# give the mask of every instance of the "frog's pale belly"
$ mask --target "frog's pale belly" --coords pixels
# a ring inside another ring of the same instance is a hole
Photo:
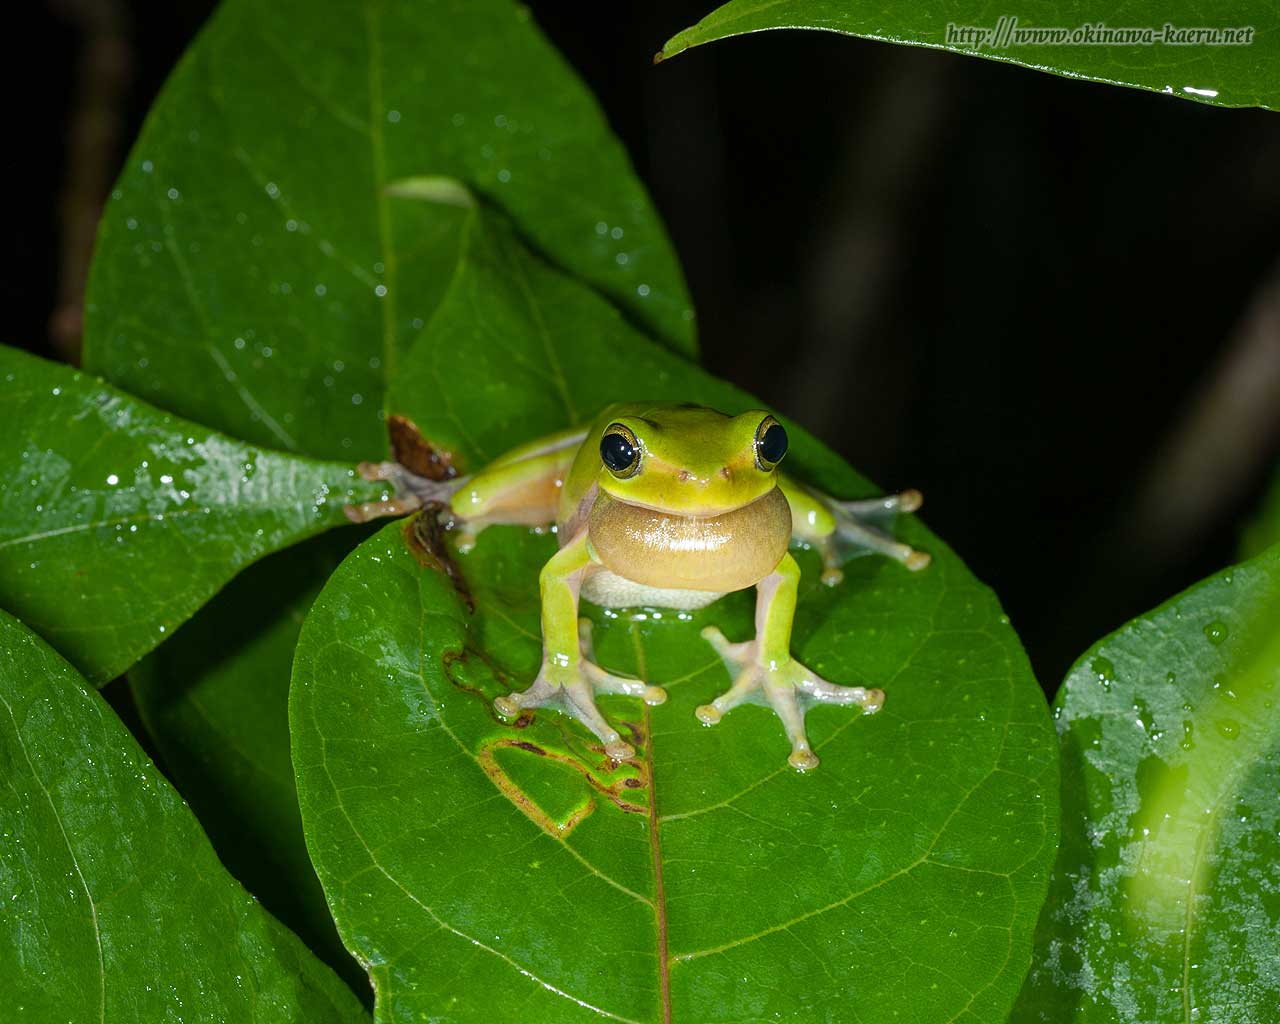
[[[723,596],[723,592],[655,587],[633,581],[617,575],[606,569],[598,569],[586,578],[580,592],[582,598],[598,605],[613,608],[646,606],[682,610],[696,610],[706,606]]]
[[[588,534],[591,548],[599,567],[584,578],[582,596],[597,603],[613,606],[641,604],[690,609],[704,606],[726,593],[754,586],[772,573],[787,552],[792,526],[788,501],[776,487],[749,505],[718,515],[702,517],[675,515],[617,500],[604,493],[597,495],[589,514]]]

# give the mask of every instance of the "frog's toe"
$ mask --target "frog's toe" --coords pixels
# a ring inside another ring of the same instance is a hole
[[[602,742],[606,755],[615,762],[628,760],[635,755],[634,747],[622,740],[620,735],[603,716],[596,706],[591,684],[585,681],[566,683],[562,690],[565,710],[585,726]]]
[[[836,506],[848,515],[857,518],[883,516],[890,516],[897,513],[913,513],[923,505],[923,494],[917,489],[911,488],[896,494],[884,495],[875,498],[833,502]]]
[[[660,687],[651,685],[643,680],[614,674],[589,661],[584,661],[582,665],[584,673],[597,691],[603,693],[637,697],[654,706],[664,703],[668,697],[665,690]]]
[[[747,663],[754,653],[755,647],[754,641],[736,643],[728,640],[716,626],[707,626],[702,629],[700,634],[713,648],[725,662],[740,665]]]
[[[819,766],[820,760],[812,750],[806,747],[794,749],[788,757],[788,763],[799,772],[809,771]]]
[[[883,707],[885,696],[883,690],[858,686],[847,686],[831,683],[807,671],[796,683],[797,691],[811,702],[858,706],[866,713],[874,713]]]
[[[503,718],[512,719],[518,717],[522,710],[541,707],[558,699],[560,688],[541,674],[528,689],[522,691],[509,693],[494,700],[494,708]]]
[[[927,567],[931,561],[931,555],[925,552],[914,549],[908,554],[903,562],[907,569],[913,571],[918,571]]]
[[[347,504],[343,506],[344,516],[353,523],[366,523],[380,518],[406,515],[423,506],[421,500],[411,495],[406,497],[356,504]]]
[[[918,510],[923,504],[923,494],[917,489],[912,488],[903,491],[898,495],[899,503],[898,509],[902,512],[907,513],[912,513]]]

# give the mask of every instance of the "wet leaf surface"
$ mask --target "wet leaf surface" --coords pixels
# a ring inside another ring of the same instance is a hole
[[[266,451],[210,431],[153,408],[88,375],[8,348],[0,348],[0,457],[6,483],[0,491],[0,606],[20,617],[97,684],[109,681],[162,641],[239,570],[261,556],[344,522],[342,502],[380,495],[380,487],[357,479],[350,466]]]
[[[165,771],[192,807],[226,868],[358,992],[369,996],[368,977],[339,940],[304,843],[289,750],[287,699],[293,656],[302,621],[323,584],[340,562],[370,531],[366,528],[332,532],[271,556],[244,571],[161,646],[129,671],[129,682],[146,729],[160,753]]]
[[[1205,580],[1099,642],[1074,665],[1058,697],[1056,715],[1061,742],[1064,804],[1062,843],[1031,973],[1015,1022],[1125,1022],[1173,1021],[1248,1024],[1280,1018],[1280,728],[1280,549],[1274,548],[1255,559]]]
[[[655,710],[623,697],[603,700],[638,745],[636,761],[612,767],[588,732],[547,710],[508,726],[493,715],[491,698],[531,680],[540,660],[537,572],[556,547],[554,537],[493,526],[458,563],[477,608],[471,615],[448,578],[414,556],[403,523],[391,523],[348,558],[326,586],[302,628],[291,694],[293,753],[306,840],[344,941],[371,965],[381,1022],[437,1014],[462,1023],[504,1015],[545,1022],[600,1020],[693,1022],[899,1020],[905,1006],[917,1022],[1003,1022],[1023,975],[1055,845],[1057,780],[1053,736],[1046,708],[1017,639],[994,598],[935,537],[914,521],[899,524],[904,536],[936,557],[924,574],[870,556],[849,562],[846,583],[832,590],[817,583],[817,557],[801,551],[804,578],[793,649],[827,679],[884,685],[888,704],[872,718],[829,706],[810,711],[808,728],[823,765],[804,777],[786,766],[787,742],[770,711],[748,705],[706,730],[692,712],[729,683],[723,666],[698,630],[713,622],[736,640],[750,635],[751,596],[736,594],[696,613],[594,614],[596,654],[604,665],[667,685],[671,700]],[[440,309],[404,367],[403,411],[470,466],[620,398],[680,398],[738,412],[756,403],[637,335],[606,303],[526,254],[502,222],[477,211],[465,229],[462,264]],[[795,426],[788,468],[844,497],[869,493],[869,485]]]
[[[979,56],[1067,76],[1143,89],[1228,107],[1257,106],[1280,110],[1280,9],[1265,0],[1246,0],[1226,8],[1208,8],[1191,0],[1140,0],[1120,8],[1100,0],[1066,3],[1056,0],[1033,0],[1011,10],[1007,4],[982,0],[960,4],[885,4],[839,0],[731,0],[667,42],[658,57],[667,59],[689,48],[733,36],[780,28],[816,29]],[[1171,32],[1161,44],[1166,25],[1175,29],[1252,28],[1247,46],[1187,42],[1197,37]],[[1076,34],[1075,39],[1096,42],[1036,43],[1034,35],[1019,42],[1012,33],[1014,20],[1019,30],[1050,29],[1093,30],[1093,35]],[[1097,44],[1101,28],[1151,30],[1154,41]],[[948,37],[949,26],[972,27],[1001,32],[980,48],[954,32]]]
[[[355,997],[291,933],[271,917],[223,870],[196,821],[106,704],[73,668],[19,622],[0,612],[0,771],[6,783],[0,795],[0,888],[6,908],[0,918],[0,984],[7,1021],[165,1021],[188,1020],[350,1022],[366,1019]]]
[[[226,0],[171,76],[123,172],[100,229],[86,314],[85,365],[135,394],[210,426],[273,448],[330,458],[375,458],[386,449],[381,400],[400,359],[427,322],[453,269],[461,209],[397,195],[422,176],[452,175],[509,212],[537,248],[608,295],[637,321],[685,351],[693,351],[692,324],[682,276],[656,215],[591,95],[535,28],[526,9],[505,0],[344,0],[324,4]]]

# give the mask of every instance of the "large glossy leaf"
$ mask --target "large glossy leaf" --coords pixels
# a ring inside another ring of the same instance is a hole
[[[638,760],[612,769],[588,734],[551,711],[506,726],[493,715],[491,698],[531,679],[539,661],[537,573],[556,541],[515,528],[491,527],[459,563],[477,610],[469,615],[449,580],[409,551],[405,524],[394,523],[357,549],[328,583],[302,627],[290,700],[294,759],[307,842],[344,941],[372,968],[379,1020],[687,1021],[1003,1021],[1021,981],[1056,839],[1056,763],[1047,711],[1017,640],[992,595],[921,525],[904,523],[904,533],[936,556],[923,575],[871,557],[851,562],[846,583],[833,591],[817,583],[816,559],[804,553],[805,584],[794,637],[797,653],[830,679],[883,682],[890,697],[883,713],[863,719],[830,707],[810,712],[810,733],[824,761],[807,777],[789,770],[782,731],[767,709],[747,706],[707,731],[692,713],[729,680],[698,628],[714,621],[736,638],[751,631],[750,595],[737,594],[697,614],[596,615],[595,648],[602,663],[667,684],[672,699],[655,710],[622,698],[605,702],[639,747]],[[476,460],[622,396],[679,397],[738,411],[751,402],[634,333],[609,306],[524,253],[508,232],[480,214],[469,224],[462,267],[416,353],[458,387],[403,395],[426,432]],[[793,466],[839,494],[867,493],[866,483],[796,427]]]
[[[397,183],[424,175],[452,174],[509,212],[538,248],[597,287],[657,334],[692,352],[692,323],[681,275],[658,219],[592,98],[532,24],[527,10],[508,0],[338,0],[334,2],[225,0],[164,88],[118,183],[101,228],[88,299],[85,366],[171,410],[263,445],[325,457],[374,457],[385,445],[381,398],[397,364],[430,316],[452,270],[459,210],[397,199]]]
[[[105,683],[153,648],[243,567],[263,555],[343,522],[342,503],[380,493],[378,488],[355,477],[352,467],[262,450],[161,412],[85,374],[0,346],[0,467],[6,483],[0,491],[0,604],[42,635],[95,683]]]
[[[39,1022],[280,1021],[336,1022],[361,1020],[364,1012],[350,992],[292,934],[262,910],[223,870],[194,818],[105,703],[66,662],[17,621],[0,612],[0,777],[0,890],[4,895],[4,913],[0,915],[0,987],[6,1020]]]
[[[689,48],[723,38],[778,28],[816,29],[979,56],[1072,77],[1149,90],[1223,106],[1280,108],[1280,8],[1267,0],[1244,0],[1227,8],[1207,7],[1192,0],[1137,0],[1120,7],[1102,0],[1034,0],[1014,6],[989,0],[968,0],[964,3],[887,5],[866,0],[731,0],[668,41],[656,58],[666,59]],[[1205,28],[1246,30],[1232,37],[1189,36],[1185,31]],[[1104,31],[1139,29],[1139,35],[1105,37]],[[961,33],[964,28],[985,30],[990,34]],[[1249,41],[1228,45],[1223,37]],[[1042,30],[1064,30],[1049,35],[1037,34]]]
[[[1076,663],[1062,687],[1055,710],[1062,749],[1064,806],[1062,845],[1037,943],[1036,960],[1015,1020],[1022,1022],[1123,1022],[1179,1021],[1248,1024],[1280,1020],[1280,713],[1280,548],[1204,581],[1101,641]]]
[[[340,942],[304,844],[289,750],[287,699],[293,655],[303,618],[327,577],[368,530],[335,531],[266,558],[239,575],[166,642],[129,671],[129,681],[144,724],[160,752],[166,772],[191,805],[227,869],[359,992],[369,993],[367,977]]]

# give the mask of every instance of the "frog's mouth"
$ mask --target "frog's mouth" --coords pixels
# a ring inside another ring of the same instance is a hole
[[[654,587],[725,592],[752,586],[772,573],[788,548],[792,525],[789,505],[781,490],[776,488],[738,508],[711,515],[685,515],[634,504],[601,490],[588,516],[590,542],[603,566],[618,576]]]
[[[652,502],[643,500],[629,493],[631,480],[619,480],[610,478],[598,481],[599,492],[613,500],[635,508],[676,517],[712,518],[743,510],[761,500],[777,488],[775,481],[760,481],[758,487],[768,489],[763,491],[754,487],[743,487],[737,492],[705,486],[708,482],[691,478],[688,482],[672,483],[661,486]],[[720,501],[708,500],[717,491]],[[646,490],[651,491],[654,485],[650,483]]]

